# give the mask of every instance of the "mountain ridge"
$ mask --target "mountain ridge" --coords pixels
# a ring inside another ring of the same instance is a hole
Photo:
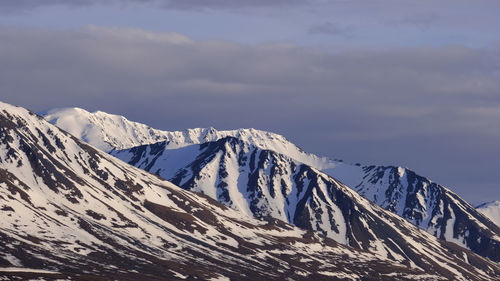
[[[50,110],[43,113],[44,118],[51,123],[67,131],[76,137],[104,151],[120,150],[146,144],[151,144],[162,141],[168,141],[168,148],[173,149],[192,144],[198,144],[230,136],[236,137],[251,142],[261,148],[273,150],[288,155],[293,158],[316,168],[324,169],[333,165],[327,157],[321,157],[305,152],[281,135],[251,128],[219,131],[212,127],[189,129],[182,131],[167,131],[155,129],[142,123],[130,121],[123,116],[110,114],[100,111],[92,113],[80,108],[64,108]]]
[[[380,206],[397,214],[439,238],[461,245],[496,261],[500,261],[500,228],[494,224],[485,216],[451,190],[422,176],[407,168],[391,166],[373,166],[351,167],[360,171],[357,179],[339,176],[339,179],[347,184],[364,197]],[[340,175],[330,169],[324,172]]]
[[[500,273],[500,267],[468,251],[436,245],[446,255],[428,265],[434,269],[430,274],[418,268],[399,265],[370,253],[341,245],[330,239],[301,230],[278,220],[249,218],[205,196],[186,191],[160,178],[122,162],[111,156],[99,151],[51,125],[38,116],[23,109],[0,103],[0,205],[3,218],[0,222],[0,276],[27,276],[49,278],[46,270],[57,273],[56,278],[81,278],[81,274],[90,278],[133,280],[222,279],[254,280],[258,278],[272,280],[346,279],[371,278],[377,280],[449,280],[458,279],[487,280],[488,276]],[[27,273],[11,267],[26,268]],[[27,268],[40,268],[45,271],[31,270]],[[462,255],[468,255],[468,260],[463,260]]]
[[[166,149],[167,144],[163,142],[152,145],[145,145],[128,150],[111,152],[113,155],[138,167],[157,174],[188,190],[201,192],[235,209],[257,217],[270,216],[296,225],[304,229],[318,232],[343,244],[378,253],[384,257],[400,262],[422,266],[423,261],[419,258],[413,259],[408,257],[420,256],[424,253],[410,245],[429,238],[422,238],[418,228],[361,197],[355,192],[334,179],[318,170],[271,151],[262,150],[234,137],[228,137],[217,141],[175,149]],[[182,157],[197,151],[197,157]],[[192,162],[178,162],[177,159],[191,159]],[[421,241],[428,248],[434,247]]]
[[[198,130],[198,137],[187,140],[183,137],[172,140],[179,136],[175,134],[169,134],[170,139],[163,140],[164,148],[174,154],[174,150],[187,146],[219,139],[230,135],[254,144],[263,150],[271,150],[288,156],[295,160],[322,171],[346,184],[351,188],[370,200],[387,209],[403,217],[414,224],[425,229],[433,235],[472,249],[497,261],[500,260],[500,251],[490,250],[500,248],[500,238],[490,239],[499,235],[500,230],[480,213],[448,189],[425,178],[406,168],[394,166],[368,166],[354,165],[306,153],[283,137],[275,134],[262,131],[247,129],[239,132],[248,132],[251,137],[258,135],[252,139],[238,134],[238,130],[226,131],[222,134],[212,128],[208,137],[200,137],[201,128],[185,132],[194,132]],[[46,119],[55,124],[64,125],[59,120],[71,119],[74,112],[56,111]],[[99,122],[85,121],[92,126],[99,127]],[[136,128],[146,125],[128,121]],[[87,121],[92,114],[88,112],[84,114]],[[188,157],[182,156],[188,159],[197,156],[195,152]],[[168,135],[169,131],[162,131],[162,135]],[[117,151],[110,152],[116,155]],[[104,128],[99,129],[104,133]],[[409,182],[408,177],[413,180]]]
[[[481,205],[476,206],[476,209],[481,213],[487,217],[493,222],[500,226],[500,200],[494,200],[496,201],[492,201],[480,204]]]

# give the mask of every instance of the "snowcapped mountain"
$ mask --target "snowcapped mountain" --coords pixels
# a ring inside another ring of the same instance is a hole
[[[190,279],[209,280],[312,280],[344,279],[399,280],[490,280],[491,276],[500,276],[500,266],[469,251],[439,240],[361,198],[345,195],[354,205],[348,209],[354,211],[359,207],[368,214],[359,213],[358,226],[365,222],[374,228],[387,227],[387,231],[394,232],[394,241],[404,236],[413,255],[420,255],[421,263],[402,265],[368,252],[341,245],[332,240],[304,231],[278,220],[250,218],[203,195],[186,191],[156,176],[122,162],[83,143],[27,110],[0,102],[0,214],[0,277],[75,279],[166,280]],[[379,226],[373,225],[371,221],[383,216]],[[339,192],[347,188],[335,185]],[[409,260],[418,260],[412,256]]]
[[[500,226],[500,201],[491,201],[493,202],[489,202],[481,204],[476,207],[477,210],[492,221],[493,222],[497,224],[497,226]]]
[[[458,244],[495,261],[500,261],[500,227],[486,218],[483,214],[450,190],[406,168],[393,166],[361,166],[340,164],[333,168],[324,170],[324,172],[333,175],[341,181],[351,187],[361,195],[380,206],[392,212],[397,214],[439,238]]]
[[[306,164],[312,168],[320,170],[359,192],[361,195],[386,209],[399,215],[435,236],[468,248],[481,255],[500,262],[500,230],[480,213],[450,190],[421,176],[406,168],[393,166],[368,166],[352,165],[306,153],[283,137],[276,134],[250,129],[244,129],[229,131],[218,131],[212,128],[206,129],[193,129],[182,132],[159,131],[142,124],[129,121],[123,117],[100,112],[92,113],[75,108],[50,111],[46,118],[51,122],[70,132],[74,131],[74,135],[97,147],[103,148],[102,143],[106,143],[105,151],[138,145],[151,144],[156,140],[163,139],[164,141],[149,147],[150,151],[141,155],[131,149],[130,152],[136,156],[119,156],[128,162],[172,180],[178,171],[195,160],[200,154],[195,145],[175,153],[176,149],[200,143],[212,142],[228,137],[234,137],[259,149],[271,151],[291,159],[290,165]],[[214,194],[213,187],[217,177],[213,176],[210,182],[203,185],[196,184],[193,188],[229,204],[220,194]],[[277,211],[274,206],[264,212],[293,223],[293,218],[283,210]],[[233,208],[239,202],[245,201],[248,194],[244,192],[236,198],[231,198]],[[238,208],[247,213],[258,214],[262,211],[251,211],[246,208]],[[152,155],[161,152],[161,161],[156,161]],[[273,183],[279,191],[281,183]],[[204,173],[217,173],[217,169],[213,170]],[[330,235],[334,235],[332,231],[325,231]],[[173,157],[171,162],[167,157]],[[266,203],[259,201],[262,206]],[[168,153],[162,152],[169,149]],[[115,150],[114,155],[119,155]],[[255,187],[259,184],[254,182]]]
[[[167,148],[172,149],[192,144],[198,144],[221,139],[230,136],[249,142],[262,149],[272,150],[286,155],[301,162],[320,169],[327,168],[333,165],[330,159],[306,153],[282,136],[277,134],[253,129],[243,129],[220,131],[213,128],[199,128],[182,131],[165,131],[154,129],[144,124],[130,121],[122,116],[110,114],[100,111],[92,113],[80,108],[64,108],[51,110],[43,114],[46,120],[82,140],[104,151],[120,150],[146,144],[151,144],[161,141],[167,141]]]
[[[434,262],[442,258],[443,248],[451,247],[455,250],[461,248],[452,244],[435,244],[439,240],[396,215],[383,209],[367,200],[336,180],[316,169],[270,150],[263,150],[249,143],[233,137],[227,137],[217,141],[175,149],[166,149],[168,142],[141,146],[127,150],[111,152],[113,155],[138,167],[157,174],[188,190],[201,192],[241,212],[258,217],[271,217],[291,223],[304,229],[314,231],[343,244],[375,253],[380,256],[404,264],[424,269]]]

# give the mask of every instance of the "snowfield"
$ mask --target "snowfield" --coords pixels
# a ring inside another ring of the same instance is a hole
[[[492,202],[484,203],[476,207],[477,210],[493,222],[497,224],[497,226],[500,226],[500,201],[494,201]]]

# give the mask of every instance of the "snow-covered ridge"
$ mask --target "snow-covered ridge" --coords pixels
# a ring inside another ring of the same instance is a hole
[[[489,202],[481,204],[476,207],[477,210],[488,218],[499,226],[500,226],[500,201],[491,201],[493,202]]]
[[[365,217],[372,212],[366,200],[350,189],[318,170],[276,152],[260,149],[251,143],[232,137],[228,137],[217,141],[175,149],[166,149],[166,142],[140,146],[130,149],[110,152],[116,157],[130,164],[158,175],[186,189],[201,192],[241,212],[259,217],[270,216],[296,225],[306,229],[320,232],[340,243],[375,251],[380,251],[381,255],[396,257],[393,242],[387,242],[387,228],[379,229],[374,221]],[[356,171],[361,180],[353,177],[354,183],[361,182],[356,188],[361,195],[438,237],[475,251],[494,260],[499,258],[497,251],[500,247],[496,234],[500,232],[498,228],[474,210],[471,206],[447,189],[415,175],[412,171],[403,168],[385,167],[373,168],[344,164],[337,167],[346,175],[354,175]],[[371,233],[371,238],[366,240],[365,233]],[[397,251],[405,249],[403,245],[399,245]],[[410,240],[406,237],[401,240]],[[377,245],[365,247],[370,244]]]
[[[479,254],[500,262],[500,228],[489,220],[471,205],[449,189],[425,177],[419,175],[410,169],[396,166],[370,166],[339,165],[323,171],[337,178],[352,188],[364,197],[382,207],[402,217],[437,237],[470,249]]]
[[[161,141],[168,141],[167,149],[174,149],[193,144],[199,144],[211,141],[215,141],[227,137],[234,137],[250,143],[262,149],[271,150],[288,156],[298,161],[319,169],[334,167],[335,162],[325,157],[320,157],[305,152],[282,136],[274,133],[253,129],[217,130],[213,127],[189,129],[182,131],[167,131],[155,129],[142,123],[130,121],[122,116],[110,114],[100,111],[90,112],[80,108],[63,108],[51,110],[42,114],[46,120],[82,140],[104,151],[119,150],[130,148],[141,145],[152,144]]]

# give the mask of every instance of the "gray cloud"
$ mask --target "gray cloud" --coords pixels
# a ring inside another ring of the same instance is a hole
[[[406,25],[415,26],[421,29],[422,31],[426,31],[438,22],[440,18],[436,13],[427,13],[423,14],[417,14],[409,15],[400,19],[388,22],[389,25]]]
[[[0,28],[0,91],[2,100],[38,111],[55,107],[78,106],[91,110],[102,110],[127,116],[131,119],[165,129],[214,126],[218,128],[254,127],[274,131],[285,135],[308,151],[357,162],[406,165],[447,185],[461,185],[460,193],[472,197],[476,195],[465,188],[478,185],[500,199],[499,189],[492,188],[500,162],[498,118],[500,114],[500,49],[473,49],[456,46],[433,48],[399,48],[382,51],[356,50],[330,53],[284,45],[268,45],[248,46],[219,41],[195,41],[178,33],[156,33],[138,29],[107,28],[90,26],[79,30],[55,31],[32,29]]]
[[[253,0],[249,1],[245,0],[109,0],[105,1],[97,0],[38,0],[16,0],[14,1],[0,1],[0,13],[7,13],[28,11],[44,7],[57,6],[76,7],[80,7],[99,4],[112,5],[127,5],[144,4],[151,5],[155,7],[188,10],[213,9],[230,9],[251,8],[277,6],[283,6],[304,5],[311,1],[291,0],[275,0],[271,1],[263,0]]]
[[[341,35],[343,36],[348,35],[351,29],[352,28],[342,26],[336,23],[329,22],[325,22],[325,23],[313,25],[309,27],[308,32],[311,34],[324,34],[333,36],[337,36]]]
[[[181,1],[167,0],[165,1],[161,1],[163,6],[171,8],[182,9],[219,8],[239,8],[258,7],[281,6],[287,6],[305,4],[311,1],[291,0],[275,0],[271,1],[267,0],[254,0],[250,1],[238,0],[184,0]]]
[[[37,8],[58,5],[78,7],[95,4],[98,3],[98,0],[73,0],[69,1],[61,0],[45,0],[41,1],[37,0],[18,0],[14,1],[0,1],[0,13],[21,12],[32,10]]]

